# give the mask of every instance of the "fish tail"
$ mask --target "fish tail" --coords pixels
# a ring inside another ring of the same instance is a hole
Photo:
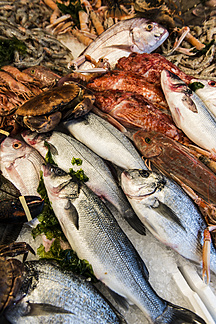
[[[193,312],[185,308],[169,303],[167,303],[167,306],[164,311],[160,316],[158,316],[154,322],[156,324],[202,324],[206,324],[206,322],[199,316]]]

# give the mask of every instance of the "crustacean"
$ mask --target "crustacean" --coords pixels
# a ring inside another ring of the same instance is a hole
[[[62,118],[66,118],[72,115],[76,118],[86,113],[91,110],[94,102],[94,96],[88,90],[81,86],[76,83],[70,83],[44,91],[44,92],[26,102],[16,110],[16,114],[15,117],[17,122],[24,126],[29,128],[33,131],[42,132],[46,132],[51,130],[59,123]]]
[[[12,257],[23,254],[23,262],[27,258],[28,252],[35,254],[34,250],[32,249],[30,245],[24,242],[16,242],[6,245],[0,246],[0,313],[2,313],[15,299],[17,295],[22,284],[22,275],[24,268],[24,266],[22,262],[16,259],[6,259],[6,257]]]

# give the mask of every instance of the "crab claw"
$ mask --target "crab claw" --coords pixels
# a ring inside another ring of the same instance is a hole
[[[216,225],[209,225],[204,231],[204,237],[203,254],[202,260],[203,266],[202,277],[204,282],[205,277],[206,275],[206,283],[209,284],[210,280],[210,251],[211,237],[210,232],[214,230],[216,230]]]
[[[10,224],[11,223],[23,223],[27,221],[26,215],[19,198],[13,198],[15,199],[5,200],[1,202],[1,209],[5,211],[2,214],[1,212],[0,223]],[[37,196],[25,196],[25,198],[26,202],[31,214],[32,218],[34,218],[39,215],[42,211],[44,203],[44,200]]]

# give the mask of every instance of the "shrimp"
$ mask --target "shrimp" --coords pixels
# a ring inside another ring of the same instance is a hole
[[[29,75],[23,72],[19,71],[20,70],[15,67],[11,66],[4,66],[2,67],[1,68],[1,69],[11,74],[17,81],[24,82],[24,83],[27,82],[34,82],[34,78]]]
[[[29,99],[32,95],[32,93],[25,85],[20,82],[15,80],[10,74],[6,72],[0,71],[0,79],[4,82],[5,82],[9,89],[13,92],[18,95],[22,95],[25,99]]]

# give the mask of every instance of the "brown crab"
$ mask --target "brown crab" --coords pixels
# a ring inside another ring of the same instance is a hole
[[[21,124],[22,126],[30,128],[32,131],[36,131],[40,133],[45,132],[51,131],[59,123],[61,119],[65,119],[69,117],[76,118],[85,114],[92,109],[95,98],[90,91],[86,89],[82,86],[76,83],[70,83],[50,89],[34,97],[26,102],[16,110],[15,118],[17,122]]]
[[[14,242],[8,245],[4,245],[0,246],[0,315],[12,303],[17,295],[22,284],[23,279],[22,278],[22,274],[24,270],[24,266],[22,262],[16,259],[6,259],[7,256],[11,257],[23,254],[23,262],[26,259],[29,251],[35,254],[34,250],[30,246],[30,245],[24,242]]]

